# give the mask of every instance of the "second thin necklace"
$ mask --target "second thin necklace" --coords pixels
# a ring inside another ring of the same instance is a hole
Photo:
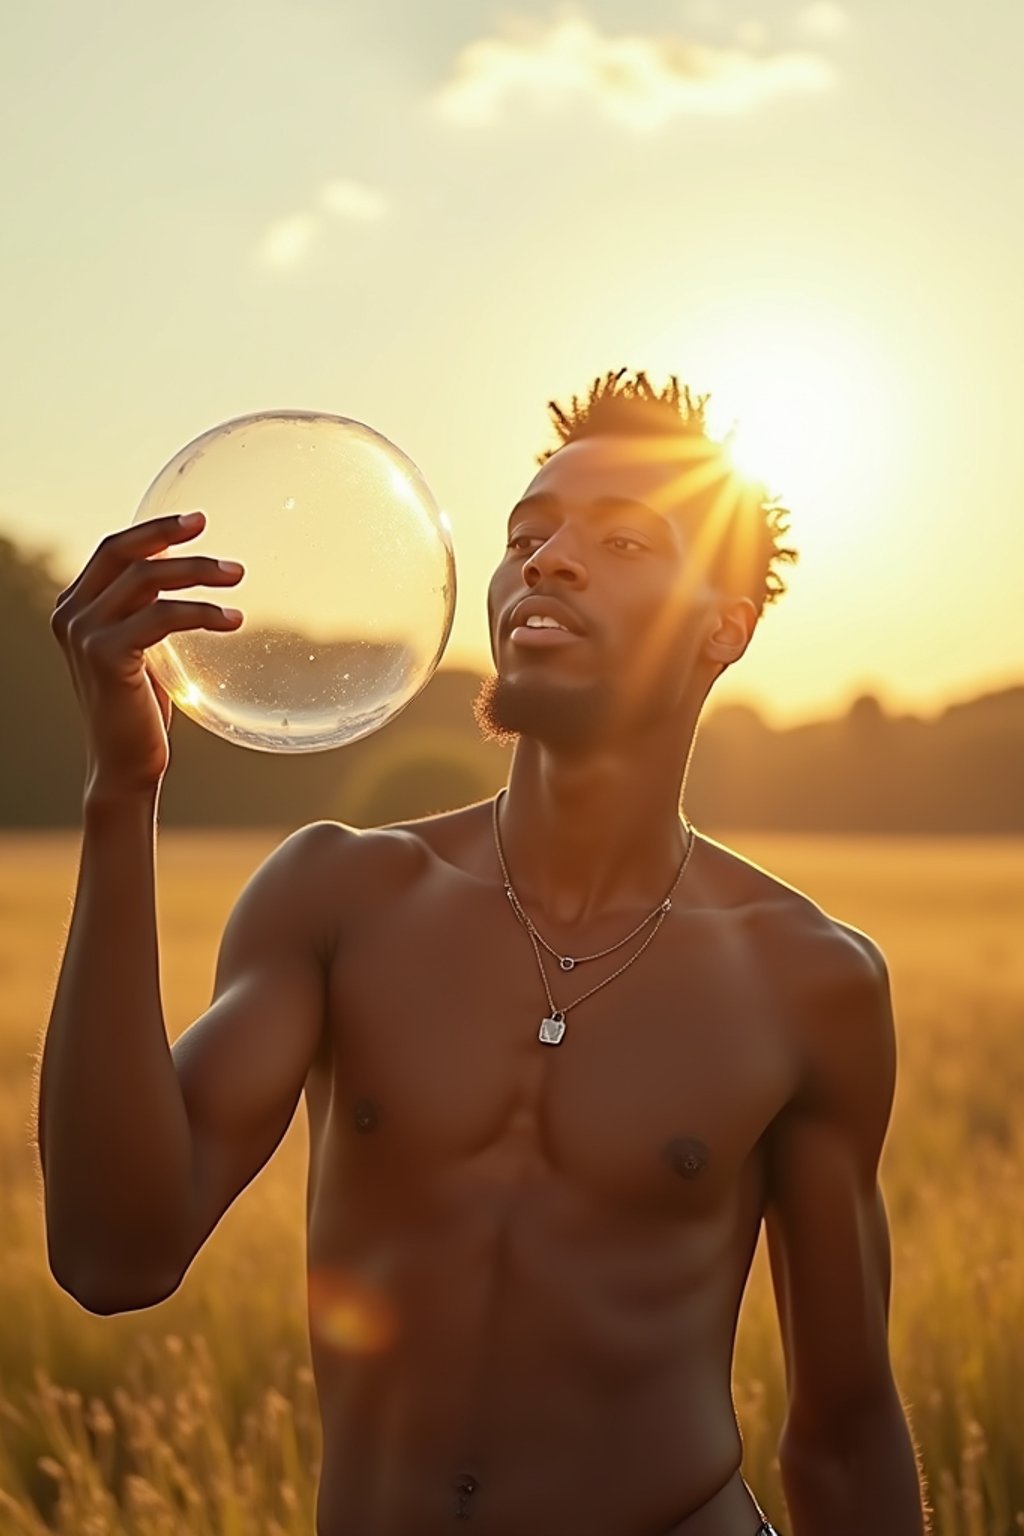
[[[541,1044],[558,1045],[565,1034],[567,1013],[619,976],[633,964],[653,940],[671,908],[673,895],[688,865],[695,843],[695,829],[684,819],[687,835],[686,850],[675,879],[666,896],[653,911],[622,939],[593,955],[575,957],[563,956],[544,940],[523,907],[512,885],[502,849],[498,813],[499,804],[506,792],[503,788],[493,801],[492,816],[495,845],[506,894],[517,918],[525,929],[531,943],[549,1007],[549,1015],[542,1020],[538,1034]],[[562,1009],[556,1007],[548,982],[540,950],[541,945],[558,960],[563,970],[572,970],[576,965],[600,958],[620,948],[653,921],[654,927],[635,952],[623,965]]]

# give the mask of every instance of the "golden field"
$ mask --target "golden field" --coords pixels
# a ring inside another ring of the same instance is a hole
[[[301,1111],[278,1154],[222,1222],[176,1296],[152,1311],[103,1319],[84,1314],[47,1273],[33,1129],[34,1065],[61,956],[76,875],[78,839],[74,833],[0,836],[0,1536],[56,1530],[86,1536],[310,1536],[320,1440],[307,1351],[303,1250],[305,1124]],[[1024,1094],[1024,843],[745,836],[722,839],[815,897],[827,910],[873,934],[890,958],[899,1033],[899,1077],[893,1122],[883,1160],[883,1182],[893,1233],[892,1355],[928,1483],[935,1536],[1005,1536],[1024,1530],[1024,1149],[1019,1110]],[[249,873],[279,839],[271,832],[215,835],[167,832],[159,840],[160,927],[166,1016],[174,1036],[207,1006],[223,920]],[[765,1255],[760,1247],[744,1306],[735,1368],[735,1399],[746,1447],[744,1474],[781,1529],[789,1535],[773,1456],[784,1407],[781,1354]]]

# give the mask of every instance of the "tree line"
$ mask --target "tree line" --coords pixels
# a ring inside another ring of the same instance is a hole
[[[872,695],[862,696],[840,717],[773,729],[748,705],[711,709],[698,733],[686,789],[687,812],[701,828],[822,832],[1002,834],[1024,833],[1024,684],[951,706],[934,720],[888,714]],[[172,761],[160,800],[161,825],[292,828],[322,818],[366,827],[449,809],[492,795],[507,776],[509,750],[482,741],[471,711],[481,678],[471,672],[441,667],[420,695],[381,731],[336,751],[289,757],[243,750],[222,741],[176,711],[171,733]],[[44,554],[30,553],[0,535],[0,690],[4,719],[0,760],[0,827],[74,827],[80,821],[84,760],[80,717],[63,657],[50,632],[49,621],[60,586]]]

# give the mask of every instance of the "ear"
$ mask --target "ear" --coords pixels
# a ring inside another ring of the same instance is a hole
[[[746,597],[725,599],[717,605],[703,643],[703,654],[709,659],[719,664],[723,671],[743,655],[752,637],[758,618],[757,610],[752,600]]]

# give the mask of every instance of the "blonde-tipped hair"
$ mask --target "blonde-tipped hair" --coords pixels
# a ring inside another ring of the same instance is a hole
[[[537,455],[542,465],[568,444],[592,437],[605,436],[702,438],[710,454],[721,456],[721,483],[730,478],[738,482],[734,513],[717,536],[712,565],[717,577],[755,602],[759,612],[787,589],[780,568],[796,562],[799,552],[786,542],[791,513],[762,485],[746,481],[740,491],[740,477],[728,454],[728,438],[720,442],[709,435],[705,418],[709,394],[696,394],[673,374],[664,388],[656,390],[643,370],[632,374],[624,368],[594,379],[585,399],[573,394],[568,410],[551,400],[548,407],[559,443]],[[700,522],[702,506],[721,505],[721,495],[709,496],[707,487],[701,495],[681,501],[678,514]]]

